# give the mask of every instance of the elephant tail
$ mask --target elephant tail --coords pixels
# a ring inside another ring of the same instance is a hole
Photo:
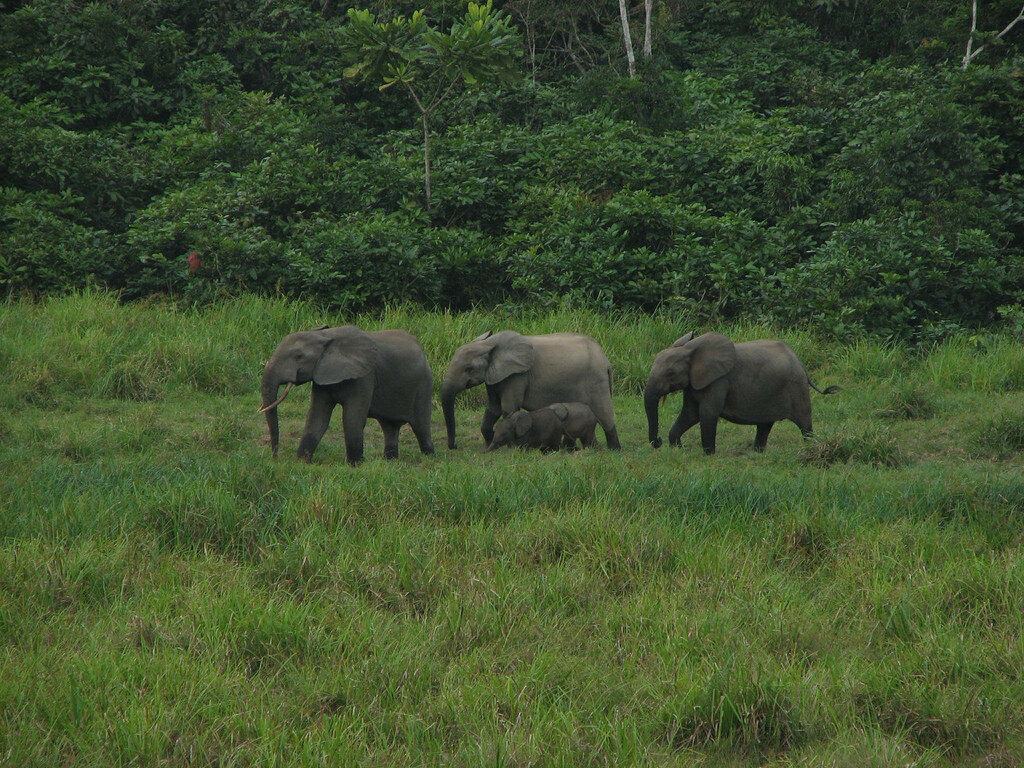
[[[819,389],[808,376],[808,383],[814,390],[823,395],[827,395],[843,391],[842,387],[835,385],[830,386],[823,390]]]

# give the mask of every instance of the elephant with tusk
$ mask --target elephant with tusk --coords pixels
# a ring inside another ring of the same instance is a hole
[[[409,423],[424,454],[432,454],[431,419],[432,376],[428,362],[416,338],[403,330],[365,331],[355,326],[320,327],[307,331],[292,333],[282,340],[265,367],[261,383],[262,407],[258,410],[266,415],[272,453],[276,459],[279,437],[277,408],[295,385],[312,381],[311,401],[297,456],[308,462],[326,431],[335,405],[342,405],[347,461],[353,465],[363,460],[363,432],[367,418],[377,419],[384,431],[384,458],[397,458],[399,430],[404,423]],[[284,394],[277,396],[281,384],[288,384]]]

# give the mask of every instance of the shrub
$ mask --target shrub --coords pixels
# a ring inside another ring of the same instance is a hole
[[[390,302],[412,301],[430,305],[441,301],[442,270],[426,239],[421,224],[403,214],[353,215],[343,221],[320,216],[301,222],[290,242],[289,257],[290,265],[288,283],[290,291],[321,301],[329,306],[357,310]]]
[[[107,232],[90,228],[79,223],[75,208],[77,200],[68,195],[53,195],[42,192],[28,193],[12,188],[0,187],[0,232],[4,244],[0,251],[0,285],[12,291],[59,292],[81,288],[92,282],[107,284],[113,282],[116,270],[114,241]]]

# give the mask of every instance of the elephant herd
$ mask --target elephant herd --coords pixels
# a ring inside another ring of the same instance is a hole
[[[602,427],[609,449],[620,449],[612,403],[612,368],[597,341],[583,334],[561,333],[527,336],[510,330],[480,335],[455,351],[440,391],[449,449],[456,449],[455,399],[465,389],[484,383],[488,397],[481,425],[486,451],[510,444],[548,450],[594,444],[596,424]],[[332,328],[323,326],[285,336],[265,366],[261,384],[262,408],[268,427],[272,453],[276,458],[279,442],[277,407],[295,385],[312,381],[311,401],[297,456],[308,462],[327,429],[335,405],[342,405],[346,458],[351,465],[363,460],[363,432],[367,418],[377,419],[384,434],[384,458],[397,458],[400,426],[408,422],[424,454],[434,453],[431,431],[432,373],[418,339],[402,329],[368,332],[352,325]],[[775,421],[793,420],[806,439],[812,431],[809,387],[825,395],[840,390],[838,386],[819,391],[790,347],[780,340],[760,340],[736,344],[717,332],[696,336],[689,332],[655,357],[644,393],[650,445],[660,448],[658,400],[680,389],[684,394],[682,410],[669,431],[669,443],[677,447],[684,432],[699,423],[703,450],[714,453],[718,418],[756,427],[754,450],[762,451]]]

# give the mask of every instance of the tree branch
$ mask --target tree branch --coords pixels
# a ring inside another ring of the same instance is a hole
[[[962,64],[962,69],[966,70],[968,64],[984,50],[989,44],[982,45],[972,52],[973,35],[976,31],[977,0],[972,0],[972,23],[971,32],[968,37],[967,48]],[[1017,24],[1024,20],[1024,5],[1018,15],[1002,31],[998,33],[994,39],[998,40],[1002,38]]]

